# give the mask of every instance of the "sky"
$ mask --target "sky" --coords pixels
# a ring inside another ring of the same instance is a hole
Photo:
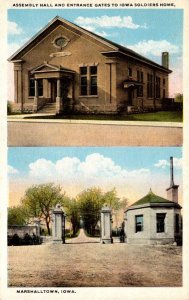
[[[182,64],[183,30],[183,10],[179,9],[158,9],[154,10],[148,9],[105,9],[62,9],[58,10],[54,9],[21,9],[10,9],[8,12],[8,52],[9,56],[12,54],[57,15],[62,17],[78,25],[117,43],[123,45],[160,64],[161,64],[161,53],[167,50],[170,54],[170,69],[174,71],[170,76],[170,96],[174,96],[177,92],[182,93]]]
[[[182,205],[182,147],[36,147],[10,147],[8,151],[9,193],[9,206],[18,205],[27,188],[34,184],[39,184],[53,182],[60,185],[62,189],[69,197],[74,197],[82,191],[91,187],[99,187],[105,192],[115,187],[119,198],[128,198],[130,204],[138,200],[148,193],[151,187],[155,194],[159,195],[166,198],[166,188],[168,188],[170,183],[170,169],[169,162],[170,156],[173,156],[175,184],[179,184],[179,201]]]

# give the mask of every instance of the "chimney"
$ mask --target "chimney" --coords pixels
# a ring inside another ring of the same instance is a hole
[[[178,189],[179,185],[175,185],[174,182],[174,178],[173,161],[173,157],[170,157],[170,187],[166,189],[167,193],[167,199],[176,203],[178,203]]]
[[[169,67],[169,53],[167,52],[162,52],[162,66],[168,69]]]
[[[174,180],[173,165],[173,157],[170,157],[170,187],[174,186]]]

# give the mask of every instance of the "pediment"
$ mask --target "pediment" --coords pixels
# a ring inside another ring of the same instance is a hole
[[[27,42],[10,57],[9,57],[8,61],[13,61],[19,59],[21,59],[24,54],[26,53],[36,45],[47,35],[60,25],[79,35],[86,35],[90,40],[92,39],[103,44],[104,45],[108,47],[108,49],[114,50],[118,50],[118,47],[112,42],[100,36],[96,35],[96,34],[76,25],[76,24],[73,23],[58,16],[57,16],[53,19],[44,27],[32,38]],[[52,42],[56,43],[56,39]],[[69,39],[66,41],[69,42]]]
[[[35,73],[44,72],[60,71],[60,67],[53,65],[45,63],[41,65],[36,67],[35,68],[31,70],[31,74]]]

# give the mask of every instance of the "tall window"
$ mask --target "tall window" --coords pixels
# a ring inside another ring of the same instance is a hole
[[[147,96],[148,98],[152,98],[153,96],[153,75],[148,73],[147,76]]]
[[[43,79],[39,79],[38,82],[38,96],[43,96]]]
[[[138,86],[137,87],[137,97],[143,97],[143,85],[142,84]],[[139,70],[137,70],[137,81],[141,83],[143,83],[143,72]]]
[[[165,223],[166,213],[158,213],[157,212],[156,217],[157,233],[165,232]]]
[[[91,66],[90,69],[90,95],[97,95],[97,67],[95,66]]]
[[[29,96],[34,97],[35,95],[35,82],[34,78],[30,78],[29,81]],[[43,96],[43,79],[39,79],[37,80],[38,82],[38,96]]]
[[[160,98],[160,77],[156,77],[156,98]]]
[[[97,95],[98,91],[97,86],[97,66],[91,66],[89,67],[80,67],[80,95],[82,96],[93,95]]]
[[[29,96],[34,97],[35,95],[35,82],[33,78],[30,78],[29,81]]]
[[[139,232],[143,231],[143,215],[139,215],[135,216],[135,232]]]
[[[132,77],[132,68],[130,67],[128,67],[128,76],[131,77]]]
[[[87,95],[87,67],[80,67],[80,88],[81,86],[80,90],[80,94],[83,95]]]

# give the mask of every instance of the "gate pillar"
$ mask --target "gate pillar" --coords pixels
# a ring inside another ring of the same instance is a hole
[[[63,210],[62,209],[60,204],[57,204],[54,210],[53,211],[53,217],[52,230],[53,242],[58,243],[65,243],[65,214]]]
[[[109,206],[104,206],[101,210],[101,243],[106,244],[113,243],[112,234],[112,221],[111,208],[107,207]]]

